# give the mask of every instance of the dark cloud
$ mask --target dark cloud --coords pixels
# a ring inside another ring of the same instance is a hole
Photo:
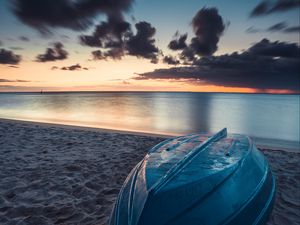
[[[46,62],[50,61],[63,60],[67,58],[68,54],[68,52],[62,48],[64,47],[62,43],[58,42],[57,42],[53,44],[53,48],[47,48],[46,52],[43,54],[41,54],[36,57],[36,61],[41,62]]]
[[[124,55],[124,49],[121,47],[112,47],[112,48],[105,52],[104,55],[105,58],[110,58],[116,60],[120,60]]]
[[[135,35],[131,35],[128,40],[126,44],[126,47],[129,55],[135,56],[143,58],[151,59],[151,62],[156,63],[158,59],[159,50],[158,49],[155,45],[155,41],[154,36],[156,32],[156,30],[150,23],[143,21],[142,22],[136,23],[135,26],[137,31]]]
[[[216,85],[230,87],[238,87],[262,89],[284,89],[299,92],[300,79],[299,74],[300,69],[299,56],[299,45],[280,42],[271,42],[265,39],[241,53],[235,53],[218,56],[209,56],[196,60],[192,66],[180,67],[174,67],[167,69],[159,69],[151,72],[140,74],[133,79],[141,80],[150,79],[163,79],[184,80],[197,84]],[[288,48],[292,53],[287,53]]]
[[[124,55],[124,49],[122,48],[112,48],[108,50],[105,52],[100,51],[102,50],[96,50],[91,52],[94,61],[95,60],[105,60],[109,58],[116,60],[120,60]]]
[[[291,9],[298,8],[300,5],[300,1],[298,0],[277,0],[277,2],[271,7],[270,12],[275,12],[286,11]]]
[[[217,49],[217,44],[221,35],[222,35],[225,28],[225,24],[223,22],[222,17],[218,14],[218,10],[215,8],[202,8],[196,15],[193,19],[192,23],[193,27],[196,37],[192,38],[190,45],[197,55],[212,55]]]
[[[168,45],[169,49],[174,50],[182,50],[187,47],[186,41],[187,37],[187,34],[180,35],[178,38],[178,34],[176,31],[175,37],[176,38],[172,40]]]
[[[3,44],[3,43],[0,39],[0,46],[4,45]]]
[[[295,58],[299,57],[300,52],[299,47],[296,43],[288,43],[276,41],[271,43],[268,39],[264,39],[259,42],[255,44],[251,47],[248,50],[248,52],[254,55],[266,56],[275,57],[282,57]]]
[[[300,1],[298,0],[277,0],[275,1],[265,0],[261,2],[251,11],[250,16],[250,17],[254,17],[266,15],[273,13],[280,12],[282,12],[296,8],[298,8],[300,5]]]
[[[273,25],[268,28],[267,27],[267,31],[274,32],[281,31],[285,29],[286,27],[287,29],[287,23],[285,22],[280,22],[278,23],[277,23]]]
[[[4,49],[0,49],[0,64],[13,64],[13,65],[17,64],[21,61],[21,57],[20,55],[16,55],[14,52],[7,50]]]
[[[196,36],[191,39],[191,43],[185,48],[183,50],[181,54],[181,59],[186,61],[190,61],[194,60],[196,56],[208,56],[212,54],[217,51],[218,47],[217,45],[220,37],[223,33],[225,29],[225,25],[222,18],[219,14],[217,8],[203,8],[197,12],[192,21],[193,30]]]
[[[100,50],[92,52],[94,59],[98,59],[97,60],[110,58],[115,59],[120,59],[124,56],[125,46],[125,39],[126,35],[130,32],[130,24],[124,21],[123,22],[123,18],[114,18],[110,17],[107,22],[103,22],[96,26],[95,30],[92,35],[88,35],[80,36],[80,40],[81,44],[86,45],[92,47],[102,47],[106,49],[106,51],[102,53]]]
[[[166,56],[163,58],[163,62],[168,64],[171,65],[176,65],[180,63],[180,61],[175,58],[174,57],[169,55],[170,56]]]
[[[158,63],[158,56],[159,52],[158,48],[154,45],[155,41],[154,37],[156,30],[150,23],[144,22],[140,22],[135,24],[135,26],[137,31],[135,35],[131,29],[130,24],[123,20],[123,18],[109,18],[107,22],[103,22],[96,27],[92,35],[86,35],[80,36],[80,40],[81,44],[86,45],[92,47],[98,47],[104,49],[99,52],[99,50],[92,52],[94,59],[106,59],[110,58],[120,60],[125,54],[130,55],[138,57],[150,59],[154,63]]]
[[[130,27],[130,24],[121,20],[117,21],[110,21],[104,22],[97,26],[93,34],[89,36],[81,36],[80,39],[82,44],[91,46],[92,47],[99,47],[105,50],[97,50],[92,52],[93,58],[95,60],[101,60],[110,58],[119,60],[125,55],[130,55],[135,56],[139,58],[143,58],[150,59],[153,64],[158,62],[159,49],[155,45],[155,41],[154,37],[156,30],[150,23],[143,21],[135,24],[136,30],[136,34],[133,33]]]
[[[250,16],[253,17],[266,14],[268,12],[269,6],[269,2],[267,1],[263,1],[257,5],[251,12]]]
[[[80,39],[80,43],[83,45],[89,46],[92,47],[102,47],[102,43],[100,39],[99,38],[94,36],[95,35],[82,35],[78,38]]]
[[[105,59],[105,57],[102,52],[101,50],[96,50],[91,52],[93,57],[93,60],[101,60]]]
[[[3,83],[10,82],[22,82],[20,83],[27,82],[32,82],[28,80],[19,80],[21,79],[14,80],[4,79],[0,79],[0,83],[3,82]]]
[[[81,44],[84,45],[92,47],[109,47],[113,48],[115,46],[109,46],[111,45],[109,44],[113,42],[119,44],[117,45],[122,45],[123,43],[124,36],[130,29],[130,24],[124,21],[122,17],[121,18],[115,17],[109,17],[107,22],[103,22],[95,27],[95,29],[92,35],[83,35],[79,37],[80,41]]]
[[[24,23],[39,30],[43,33],[49,32],[51,28],[60,27],[69,28],[77,31],[80,30],[84,30],[93,24],[93,19],[100,14],[103,14],[112,17],[118,16],[131,7],[133,0],[80,0],[72,1],[74,0],[55,0],[57,1],[49,0],[14,0],[12,9],[16,16]]]
[[[159,58],[157,57],[153,58],[150,60],[151,63],[156,64],[159,62]]]
[[[88,70],[88,68],[84,67],[83,67],[79,64],[75,64],[75,65],[60,67],[54,66],[50,69],[53,70],[60,69],[60,70],[75,71]]]
[[[284,30],[285,33],[300,33],[300,26],[292,26],[294,27],[289,27]]]
[[[19,38],[20,40],[25,42],[29,42],[31,40],[29,38],[24,36],[20,36]]]
[[[73,71],[77,70],[75,71],[82,70],[88,70],[88,68],[84,67],[83,67],[79,64],[74,64],[76,65],[72,65],[67,67],[62,67],[61,70],[66,70]]]
[[[184,60],[184,63],[187,64],[191,61],[195,60],[195,54],[192,48],[188,47],[184,49],[180,54],[180,59]]]

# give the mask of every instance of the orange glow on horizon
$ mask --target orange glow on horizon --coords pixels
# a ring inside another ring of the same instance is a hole
[[[30,82],[22,83],[11,82],[7,84],[7,88],[0,88],[0,92],[38,92],[42,90],[45,92],[66,91],[145,91],[174,92],[203,92],[236,93],[257,93],[280,94],[300,94],[300,92],[294,92],[290,90],[264,89],[263,90],[259,89],[248,88],[238,87],[229,87],[209,85],[204,86],[196,85],[185,84],[165,81],[166,82],[159,82],[159,85],[154,82],[145,83],[141,84],[139,82],[123,81],[119,81],[115,82],[105,82],[105,84],[101,83],[97,85],[65,86],[42,86],[38,84]],[[11,88],[8,87],[11,86]]]
[[[76,62],[69,60],[62,62],[39,63],[31,61],[27,61],[22,63],[19,68],[12,68],[6,65],[0,65],[0,79],[7,79],[11,82],[0,82],[0,92],[38,92],[42,90],[45,92],[50,91],[139,91],[194,92],[219,92],[242,93],[262,93],[285,94],[299,94],[300,92],[288,90],[266,89],[259,89],[240,87],[230,87],[202,84],[198,84],[184,80],[134,80],[133,77],[136,77],[136,73],[142,73],[160,68],[167,67],[162,64],[152,64],[146,60],[141,60],[141,63],[137,63],[136,58],[132,57],[128,57],[122,61],[100,61],[102,62],[88,61],[82,63],[83,68],[88,66],[89,70],[73,71],[64,71],[59,69],[51,70],[52,66],[62,67],[76,64]],[[29,82],[12,82],[16,80],[24,80]]]

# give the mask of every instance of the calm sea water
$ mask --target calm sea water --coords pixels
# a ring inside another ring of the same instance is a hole
[[[4,118],[28,120],[107,128],[165,134],[184,134],[198,131],[209,132],[215,132],[224,127],[228,128],[229,132],[245,134],[256,137],[290,141],[299,143],[300,103],[300,95],[241,94],[207,93],[193,93],[129,92],[82,92],[80,93],[47,93],[43,94],[33,93],[0,93],[0,117]]]

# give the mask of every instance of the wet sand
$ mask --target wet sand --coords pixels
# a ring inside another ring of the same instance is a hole
[[[141,160],[149,149],[154,145],[165,139],[165,137],[147,136],[114,132],[97,129],[84,129],[75,127],[4,120],[0,120],[0,224],[32,224],[36,225],[51,224],[66,224],[73,225],[80,224],[107,225],[111,210],[120,188],[127,175],[137,162]],[[261,149],[269,161],[276,177],[277,189],[275,205],[271,216],[268,225],[300,224],[300,152],[292,152],[276,150]]]

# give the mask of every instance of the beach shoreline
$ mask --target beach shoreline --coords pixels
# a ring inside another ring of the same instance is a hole
[[[111,210],[118,193],[129,172],[144,156],[150,148],[169,137],[142,133],[120,131],[64,125],[34,122],[0,119],[0,224],[68,224],[72,225],[81,224],[94,224],[107,225]],[[300,208],[300,172],[299,168],[300,152],[284,151],[280,149],[260,149],[266,157],[276,178],[277,190],[275,204],[267,225],[300,224],[299,212]]]
[[[37,121],[20,119],[16,119],[4,118],[0,117],[0,121],[15,122],[27,124],[34,124],[47,127],[56,127],[70,129],[77,129],[85,131],[90,131],[104,133],[110,133],[127,134],[141,136],[157,137],[164,138],[171,138],[176,136],[169,134],[159,134],[147,132],[130,130],[113,129],[101,127],[96,127],[85,125],[86,126],[73,124],[57,123],[51,122]]]
[[[35,124],[40,126],[51,127],[56,127],[70,129],[79,129],[85,131],[90,131],[104,133],[102,132],[109,133],[128,134],[140,136],[157,137],[166,139],[176,137],[176,135],[160,133],[143,132],[143,131],[128,130],[114,129],[98,127],[78,125],[76,124],[52,123],[54,122],[36,121],[20,119],[1,118],[0,116],[0,121],[15,122],[27,124]],[[291,152],[300,152],[300,144],[296,143],[296,142],[280,140],[257,137],[251,137],[251,138],[258,148],[274,150],[279,150]]]

